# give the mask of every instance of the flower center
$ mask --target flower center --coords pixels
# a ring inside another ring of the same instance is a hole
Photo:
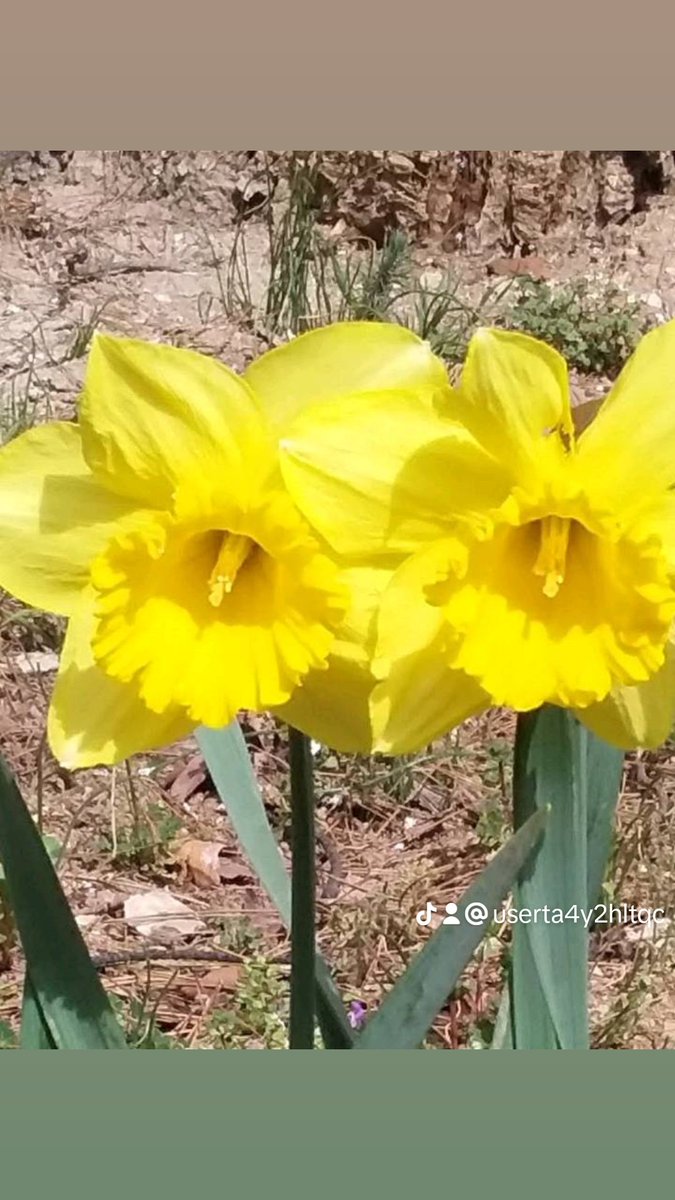
[[[576,516],[568,512],[524,512],[519,523],[497,522],[491,537],[476,537],[461,528],[420,565],[428,577],[423,594],[430,605],[443,609],[449,665],[474,678],[495,703],[523,712],[547,702],[580,709],[604,699],[614,687],[644,683],[662,667],[670,627],[675,615],[675,583],[658,527],[617,532],[615,522],[584,510]]]
[[[208,596],[210,604],[216,608],[220,606],[225,596],[231,593],[239,571],[256,546],[252,539],[244,535],[225,532],[222,537],[216,561],[208,580]]]
[[[319,552],[316,542],[283,494],[250,513],[251,534],[231,530],[229,513],[217,514],[211,526],[203,529],[162,516],[149,518],[142,527],[114,536],[90,566],[95,623],[90,645],[97,665],[112,679],[132,685],[150,711],[157,714],[184,708],[196,722],[218,728],[228,724],[240,709],[260,711],[287,703],[302,678],[310,671],[324,667],[350,598],[335,566]]]
[[[571,523],[570,519],[553,515],[544,518],[539,522],[540,530],[539,553],[533,568],[534,574],[544,578],[543,592],[545,596],[551,599],[556,597],[564,580]]]

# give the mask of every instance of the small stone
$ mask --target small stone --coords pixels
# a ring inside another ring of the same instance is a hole
[[[662,309],[663,305],[662,299],[656,292],[652,292],[644,297],[644,302],[650,307],[658,310]]]

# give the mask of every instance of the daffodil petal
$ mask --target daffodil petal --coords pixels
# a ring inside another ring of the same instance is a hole
[[[454,544],[450,539],[434,543],[408,558],[392,576],[380,602],[377,620],[377,637],[373,668],[380,681],[374,690],[371,702],[374,749],[389,754],[409,753],[421,748],[465,719],[489,706],[490,700],[478,683],[462,672],[449,666],[449,647],[452,637],[440,609],[427,603],[425,593],[430,584],[445,575]]]
[[[671,487],[675,482],[675,321],[671,321],[646,334],[622,371],[595,418],[583,433],[578,444],[579,460],[595,496],[609,509],[618,504],[624,513],[630,506],[639,506],[656,490]]]
[[[508,470],[500,466],[459,423],[442,418],[416,395],[399,391],[346,398],[338,405],[307,409],[279,443],[283,479],[300,511],[340,555],[381,555],[410,553],[427,540],[445,536],[457,517],[494,508],[504,500],[509,486]]]
[[[427,613],[417,611],[411,623],[409,608],[400,630],[399,655],[393,663],[377,660],[386,677],[383,683],[370,669],[374,656],[383,594],[391,598],[401,594],[391,589],[393,572],[389,567],[354,567],[344,570],[344,577],[352,596],[352,604],[339,631],[325,670],[310,672],[287,704],[275,711],[279,716],[310,736],[341,752],[367,754],[375,752],[398,754],[417,750],[461,721],[488,706],[489,698],[469,677],[446,666],[438,611],[426,605]]]
[[[118,763],[133,754],[168,745],[188,735],[196,726],[184,711],[175,706],[160,714],[152,713],[139,697],[136,687],[111,678],[96,665],[91,648],[94,625],[92,598],[84,596],[68,625],[48,718],[48,739],[53,754],[62,765],[71,769]]]
[[[82,454],[80,430],[75,424],[56,422],[29,430],[0,450],[0,585],[27,604],[65,615],[70,614],[87,580],[89,563],[119,526],[139,511],[133,502],[108,490],[92,476]]]
[[[671,576],[675,579],[675,491],[669,490],[651,496],[642,494],[638,501],[638,511],[628,509],[629,519],[624,522],[631,537],[638,540],[652,539],[655,544],[659,544]],[[623,509],[618,505],[613,511],[614,519],[623,517]]]
[[[159,508],[169,508],[178,484],[202,493],[205,479],[227,476],[230,491],[236,489],[243,501],[263,468],[267,470],[272,459],[272,442],[256,399],[245,382],[217,360],[190,350],[100,335],[94,339],[89,355],[84,391],[79,410],[85,458],[94,472],[113,489]]]
[[[353,394],[394,389],[412,390],[432,394],[447,387],[447,372],[441,361],[433,354],[428,344],[406,329],[396,324],[369,322],[341,322],[302,335],[260,357],[247,368],[244,377],[265,406],[266,415],[280,432],[308,406],[338,402]]]
[[[544,342],[524,334],[483,327],[471,339],[459,386],[449,407],[449,413],[461,420],[485,449],[510,466],[514,477],[521,485],[529,483],[529,476],[544,452],[550,432],[556,429],[571,433],[572,423],[567,367],[564,358]]]
[[[604,701],[576,710],[576,716],[595,733],[609,743],[624,749],[658,747],[671,735],[675,721],[675,631],[670,634],[663,666],[647,681],[638,685],[626,687],[617,687]]]
[[[347,658],[335,654],[328,657],[325,671],[310,671],[287,703],[273,710],[281,719],[316,740],[342,753],[369,754],[373,749],[373,734],[370,710],[370,701],[373,689],[377,681],[367,668]]]
[[[375,645],[377,611],[381,595],[391,579],[392,570],[385,566],[344,566],[340,576],[347,588],[352,601],[338,630],[325,669],[310,671],[287,703],[275,710],[280,717],[317,740],[341,752],[367,754],[373,751],[374,738],[370,702],[373,689],[377,682],[371,670],[371,662]]]
[[[446,577],[455,545],[453,539],[444,539],[432,543],[406,559],[391,575],[389,584],[383,593],[378,610],[376,643],[373,665],[374,672],[380,679],[385,677],[394,662],[414,655],[434,644],[437,652],[439,635],[447,626],[440,607],[428,603],[426,593],[430,586]]]
[[[472,678],[448,667],[444,655],[445,635],[439,634],[438,638],[422,649],[393,663],[386,679],[374,689],[371,703],[374,729],[374,750],[393,755],[412,753],[421,749],[471,716],[483,711],[490,706],[490,699]]]

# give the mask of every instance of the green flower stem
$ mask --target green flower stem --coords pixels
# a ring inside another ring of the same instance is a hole
[[[291,952],[290,1044],[290,1049],[312,1049],[314,1045],[316,966],[315,904],[316,871],[315,853],[313,767],[309,738],[293,728],[289,729],[292,836]]]

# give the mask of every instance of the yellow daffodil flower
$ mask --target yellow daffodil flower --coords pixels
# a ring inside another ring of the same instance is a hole
[[[25,602],[70,618],[49,715],[49,741],[57,759],[71,768],[118,761],[131,753],[170,743],[199,725],[226,725],[240,709],[278,709],[288,720],[346,748],[368,749],[371,739],[369,700],[374,682],[370,667],[374,607],[391,570],[327,555],[289,497],[279,471],[278,440],[308,405],[337,407],[346,396],[382,397],[391,389],[410,389],[422,397],[443,386],[444,369],[420,339],[394,326],[353,323],[315,331],[259,358],[241,378],[216,361],[191,351],[97,335],[91,349],[77,425],[62,421],[28,431],[0,451],[0,585]]]
[[[575,434],[566,365],[559,353],[528,335],[481,329],[471,340],[459,387],[436,397],[435,411],[406,397],[367,405],[355,398],[337,410],[306,411],[282,446],[282,471],[296,503],[337,554],[368,555],[374,563],[406,555],[381,598],[375,667],[380,683],[371,696],[374,748],[395,754],[417,749],[472,714],[494,704],[525,712],[548,702],[571,709],[600,736],[622,747],[658,745],[672,729],[675,701],[675,321],[645,336],[591,423],[579,436]],[[350,521],[340,518],[349,503]]]

